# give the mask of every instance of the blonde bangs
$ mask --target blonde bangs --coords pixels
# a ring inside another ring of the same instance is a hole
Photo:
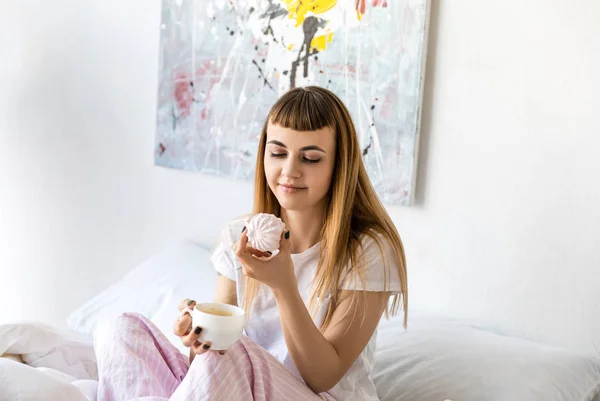
[[[315,131],[325,127],[332,127],[335,131],[336,125],[335,114],[332,109],[331,102],[329,102],[318,92],[301,89],[288,92],[282,96],[272,109],[269,115],[269,119],[271,123],[286,128],[301,132],[306,131]]]

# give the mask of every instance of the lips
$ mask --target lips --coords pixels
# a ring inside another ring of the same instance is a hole
[[[303,187],[287,184],[278,184],[282,191],[284,192],[291,193],[295,193],[303,190],[307,188]]]
[[[305,187],[297,186],[298,185],[287,184],[279,183],[278,185],[282,187],[285,187],[293,189],[305,189]]]

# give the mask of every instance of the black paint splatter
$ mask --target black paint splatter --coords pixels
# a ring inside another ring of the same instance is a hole
[[[269,0],[269,6],[265,13],[259,18],[264,19],[268,17],[267,28],[263,32],[263,34],[268,35],[270,34],[273,38],[273,42],[277,42],[276,38],[274,37],[274,33],[271,26],[271,21],[276,18],[283,16],[288,16],[288,11],[283,8],[280,4],[274,4],[272,0]]]
[[[317,49],[311,53],[310,50],[311,43],[319,27],[319,20],[315,17],[311,16],[306,18],[303,24],[304,37],[304,41],[298,54],[298,58],[293,62],[290,77],[290,89],[296,87],[296,79],[297,69],[300,63],[303,62],[303,77],[308,77],[308,63],[309,57],[318,53]]]
[[[365,149],[364,148],[362,153],[363,157],[367,155],[372,145],[372,138],[373,137],[369,136],[369,142],[368,146]]]
[[[264,85],[266,85],[274,91],[275,91],[271,84],[269,83],[262,70],[258,64],[255,60],[252,60],[252,62],[256,67],[258,70],[260,74],[258,78],[261,79],[263,79],[264,83]]]

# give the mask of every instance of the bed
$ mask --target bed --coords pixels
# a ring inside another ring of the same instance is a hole
[[[432,316],[426,313],[410,310],[409,329],[404,331],[400,318],[382,321],[378,329],[376,361],[374,378],[381,401],[443,401],[449,399],[455,401],[600,401],[600,359],[595,355],[580,353],[514,337],[464,321]],[[203,300],[212,299],[215,274],[209,263],[210,252],[205,247],[189,242],[168,247],[135,268],[125,277],[75,310],[67,319],[69,330],[63,330],[38,322],[16,322],[0,326],[0,401],[80,401],[94,401],[97,385],[97,372],[92,339],[93,333],[102,321],[126,311],[139,312],[151,318],[182,351],[186,350],[171,333],[177,300],[188,297]]]

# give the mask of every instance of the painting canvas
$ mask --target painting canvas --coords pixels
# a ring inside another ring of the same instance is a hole
[[[253,180],[258,138],[269,109],[282,94],[291,88],[312,85],[328,88],[338,95],[349,108],[356,126],[366,167],[377,192],[384,203],[390,205],[408,205],[412,202],[415,182],[428,15],[428,0],[163,0],[160,49],[158,103],[155,163],[160,166],[195,171],[243,180]]]

